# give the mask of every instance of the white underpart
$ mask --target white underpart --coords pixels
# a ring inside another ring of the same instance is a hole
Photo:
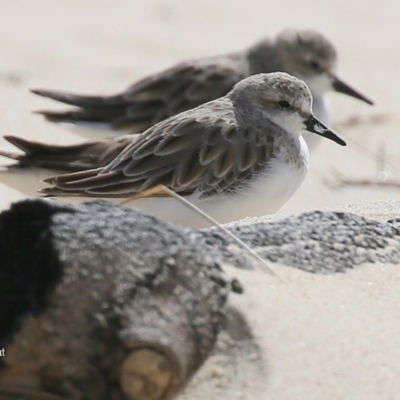
[[[281,158],[275,159],[270,163],[267,170],[259,174],[245,189],[235,194],[227,194],[204,200],[200,200],[193,196],[187,198],[190,201],[219,222],[224,223],[241,219],[247,217],[255,217],[275,213],[288,201],[303,182],[308,170],[309,154],[307,144],[301,136],[295,139],[299,152],[299,156],[302,161],[300,168],[295,164],[285,162]],[[146,199],[132,202],[131,206],[173,223],[193,228],[204,228],[211,224],[175,199],[159,199]]]
[[[315,116],[318,120],[324,124],[329,127],[331,123],[329,102],[325,95],[327,92],[332,90],[332,79],[328,75],[324,74],[322,75],[318,75],[312,78],[304,79],[304,80],[310,89],[313,97],[313,112]],[[311,153],[316,147],[323,139],[320,135],[308,132],[304,132],[303,135],[309,147]]]

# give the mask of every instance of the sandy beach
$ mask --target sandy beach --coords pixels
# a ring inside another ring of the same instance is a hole
[[[347,210],[381,222],[398,216],[400,188],[386,188],[371,186],[352,186],[337,188],[337,176],[375,182],[380,177],[399,181],[400,142],[397,138],[400,123],[398,74],[400,70],[399,33],[400,2],[392,0],[381,2],[344,1],[292,1],[268,2],[260,0],[145,0],[129,1],[87,0],[81,1],[21,0],[12,2],[0,0],[0,29],[1,45],[0,72],[0,134],[11,133],[31,139],[56,143],[76,143],[85,139],[82,135],[48,122],[31,111],[46,108],[63,108],[55,103],[29,93],[28,88],[51,88],[91,94],[116,93],[140,78],[185,59],[202,57],[244,48],[264,36],[288,27],[310,28],[322,31],[338,49],[338,76],[375,101],[376,105],[372,107],[343,95],[330,93],[334,131],[348,142],[346,149],[326,140],[311,154],[311,169],[302,187],[275,217],[319,209]],[[399,345],[399,320],[398,267],[391,265],[367,265],[345,274],[316,276],[290,268],[283,268],[286,285],[267,280],[259,272],[237,274],[250,289],[249,295],[233,300],[238,309],[247,310],[257,336],[268,357],[268,372],[265,397],[233,397],[229,398],[308,399],[396,399],[400,394]],[[8,208],[12,202],[26,197],[10,183],[0,179],[0,209]],[[11,150],[12,146],[0,137],[0,147]],[[0,159],[0,165],[6,164],[8,160]]]

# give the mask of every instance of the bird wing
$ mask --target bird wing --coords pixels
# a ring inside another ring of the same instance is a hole
[[[153,120],[153,124],[178,113],[223,96],[229,92],[237,82],[245,78],[248,74],[242,60],[237,55],[229,55],[184,62],[157,74],[152,75],[139,81],[126,90],[123,97],[133,105],[127,110],[128,114],[135,115],[139,109],[152,105],[159,113],[163,111],[164,115],[155,116],[156,120]],[[157,108],[160,104],[164,105]]]
[[[233,190],[252,174],[260,170],[272,155],[272,146],[265,146],[265,140],[256,145],[251,138],[252,133],[238,127],[232,105],[227,98],[222,98],[164,121],[151,128],[134,140],[112,162],[102,169],[87,171],[82,173],[62,175],[47,179],[47,183],[54,184],[54,188],[45,188],[42,192],[49,195],[69,195],[103,197],[129,197],[161,184],[182,195],[188,195],[196,192],[203,197],[207,197],[216,192],[225,192]],[[273,141],[272,134],[269,141]]]
[[[225,95],[238,82],[248,75],[245,61],[237,55],[229,55],[184,62],[166,70],[143,79],[134,84],[121,94],[113,96],[84,96],[52,90],[31,90],[36,94],[79,107],[79,109],[64,111],[38,111],[51,121],[65,122],[74,122],[78,121],[111,123],[114,128],[131,127],[132,131],[139,132],[169,117]]]

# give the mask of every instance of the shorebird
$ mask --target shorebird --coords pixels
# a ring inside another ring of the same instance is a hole
[[[256,74],[241,81],[225,96],[174,116],[160,122],[134,138],[116,158],[104,167],[49,178],[44,181],[52,185],[41,190],[42,195],[51,196],[114,198],[129,198],[161,184],[183,196],[219,222],[227,222],[250,216],[258,216],[276,212],[285,204],[302,183],[307,173],[309,162],[309,151],[301,132],[307,131],[332,140],[341,145],[346,145],[343,141],[314,117],[312,110],[312,95],[306,84],[302,81],[285,73]],[[166,220],[192,227],[202,227],[206,222],[174,199],[164,197],[158,193],[153,197],[132,202],[133,206]]]
[[[325,124],[330,124],[328,103],[325,94],[330,91],[334,91],[345,94],[370,104],[374,104],[371,100],[348,85],[335,74],[337,59],[337,53],[332,43],[320,33],[309,30],[297,30],[289,29],[281,32],[274,37],[266,37],[247,49],[223,55],[182,62],[170,68],[140,80],[119,94],[107,96],[88,96],[59,91],[42,89],[32,89],[33,93],[74,106],[74,109],[65,111],[38,111],[51,121],[78,124],[100,127],[113,131],[127,129],[129,133],[139,133],[166,118],[220,97],[228,93],[237,82],[253,74],[281,71],[286,72],[304,81],[310,89],[313,96],[313,111],[317,118]],[[315,135],[305,135],[310,148],[316,144]]]

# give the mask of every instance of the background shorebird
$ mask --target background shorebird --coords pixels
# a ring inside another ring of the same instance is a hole
[[[332,43],[320,33],[309,30],[288,30],[283,31],[274,37],[265,38],[245,50],[223,55],[182,62],[170,68],[138,81],[120,94],[108,96],[89,96],[44,89],[33,89],[32,92],[76,107],[75,109],[64,111],[38,111],[51,121],[90,125],[112,130],[127,129],[131,133],[141,132],[166,118],[224,95],[240,80],[253,74],[283,71],[304,80],[309,87],[313,96],[313,112],[324,124],[330,124],[328,103],[325,96],[327,92],[334,91],[354,97],[369,104],[374,104],[369,99],[342,81],[335,73],[337,58],[337,53]],[[316,144],[317,138],[313,135],[306,134],[305,138],[311,148]]]

